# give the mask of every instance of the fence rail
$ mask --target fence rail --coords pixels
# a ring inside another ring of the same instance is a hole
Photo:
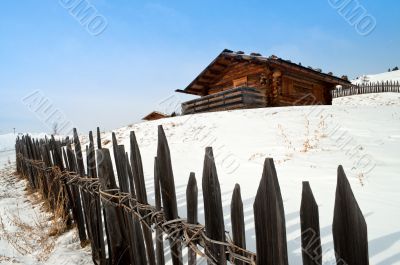
[[[246,244],[243,208],[239,185],[235,185],[231,206],[232,237],[226,232],[222,207],[221,192],[212,148],[206,148],[202,180],[202,184],[205,218],[205,225],[199,224],[197,220],[198,211],[197,202],[198,187],[194,173],[190,174],[186,193],[187,203],[187,219],[180,218],[178,214],[176,193],[169,146],[163,129],[160,125],[158,129],[158,145],[154,168],[155,206],[148,204],[140,151],[133,131],[130,136],[130,157],[123,145],[119,145],[114,134],[112,138],[113,142],[114,159],[112,159],[109,150],[101,147],[101,141],[98,133],[96,152],[92,133],[89,134],[90,143],[86,148],[86,169],[80,143],[76,129],[73,139],[64,146],[53,138],[36,140],[27,135],[17,139],[16,145],[17,157],[17,171],[28,180],[32,189],[38,190],[47,201],[54,212],[61,213],[66,225],[76,224],[82,245],[90,242],[94,264],[164,265],[166,261],[164,250],[164,236],[168,238],[172,265],[183,265],[182,248],[188,248],[188,265],[196,265],[200,256],[211,265],[228,264],[287,265],[288,261],[285,214],[281,193],[273,159],[266,159],[262,176],[253,207],[255,219],[256,241],[256,253],[246,250]],[[333,235],[337,264],[362,265],[369,264],[367,230],[366,223],[357,203],[343,169],[339,165],[333,223]],[[321,264],[322,259],[318,207],[308,182],[304,182],[300,214],[303,264]],[[116,177],[113,168],[114,163],[116,169]]]
[[[367,84],[353,85],[347,87],[343,87],[332,90],[332,97],[335,98],[347,96],[364,94],[373,93],[378,93],[389,92],[400,93],[400,84],[397,80],[397,82],[391,81],[385,81],[387,82],[365,83]]]

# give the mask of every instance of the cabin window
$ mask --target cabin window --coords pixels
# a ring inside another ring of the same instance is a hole
[[[233,87],[235,88],[239,87],[243,87],[247,86],[248,80],[247,76],[242,78],[236,79],[233,81]]]

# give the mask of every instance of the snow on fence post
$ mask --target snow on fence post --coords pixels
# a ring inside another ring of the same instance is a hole
[[[177,203],[174,178],[172,168],[169,146],[166,138],[165,133],[161,125],[159,125],[158,130],[158,139],[157,154],[158,162],[161,174],[160,177],[161,190],[163,205],[164,212],[166,220],[169,221],[179,218],[178,213]],[[174,239],[170,237],[170,244],[172,261],[173,265],[183,265],[182,256],[182,252],[181,243],[178,241],[174,241]]]
[[[264,164],[264,168],[262,178],[257,193],[255,201],[253,206],[254,210],[254,214],[256,237],[257,265],[288,265],[287,242],[286,234],[285,217],[282,198],[273,159],[267,158]]]
[[[337,263],[341,264],[362,265],[369,265],[367,226],[364,217],[355,198],[342,166],[339,166],[338,171],[336,195],[334,211],[333,228],[334,247],[335,249]]]
[[[188,223],[193,224],[197,224],[198,220],[198,189],[197,182],[195,177],[195,173],[191,172],[190,174],[188,183],[186,191],[187,211],[187,219]],[[196,252],[189,247],[188,254],[188,265],[196,265]]]
[[[207,237],[213,240],[223,242],[225,241],[225,229],[223,212],[220,186],[217,174],[212,147],[207,147],[204,160],[203,176],[202,180],[203,198],[204,206],[205,228]],[[221,265],[226,264],[225,246],[215,243],[207,242],[206,253],[207,256],[211,257],[216,264]],[[209,265],[214,263],[208,262]]]
[[[320,233],[319,216],[318,206],[313,195],[309,182],[303,182],[302,198],[301,203],[300,213],[301,227],[301,237],[302,253],[303,265],[318,265],[322,264],[322,253]]]
[[[231,216],[232,230],[233,242],[236,246],[246,250],[245,224],[244,219],[243,205],[240,188],[239,184],[236,184],[233,193],[231,203]],[[240,265],[245,265],[243,261],[236,260],[233,264]],[[235,252],[241,255],[245,254],[239,250],[235,250]]]

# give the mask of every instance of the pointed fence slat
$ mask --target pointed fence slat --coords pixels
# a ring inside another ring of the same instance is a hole
[[[144,238],[142,228],[139,220],[136,215],[129,214],[131,222],[129,223],[132,233],[131,237],[132,241],[131,243],[135,253],[134,259],[136,265],[147,264],[146,251],[144,242]],[[127,167],[127,171],[129,179],[130,187],[130,193],[133,198],[136,198],[135,189],[133,182],[133,175],[131,166],[129,161],[129,157],[127,153],[125,155],[125,159]],[[131,206],[132,207],[136,206],[133,203]]]
[[[206,235],[213,240],[224,242],[225,240],[225,229],[220,186],[217,174],[213,152],[211,147],[207,147],[204,160],[203,176],[202,181],[204,208],[205,223]],[[212,257],[213,257],[214,262],[221,265],[226,264],[225,246],[218,244],[210,243],[208,249],[209,253],[205,253]],[[212,264],[210,261],[208,264]]]
[[[195,177],[195,173],[191,172],[190,174],[188,183],[186,191],[187,211],[187,219],[188,223],[193,224],[197,224],[198,222],[198,189],[197,182]],[[188,264],[191,265],[196,265],[197,261],[196,260],[196,252],[190,248],[189,247],[188,254]]]
[[[336,194],[333,224],[333,232],[334,244],[337,262],[339,264],[364,265],[368,265],[369,263],[368,245],[367,226],[363,215],[355,198],[342,166],[339,166],[338,170]]]
[[[85,226],[83,210],[81,202],[81,198],[79,190],[79,187],[75,186],[76,185],[71,185],[71,189],[73,196],[73,215],[76,221],[78,228],[78,232],[81,243],[81,244],[85,244],[86,238]],[[76,159],[70,144],[68,144],[66,150],[67,154],[67,158],[69,162],[69,170],[73,172],[77,172],[76,165]]]
[[[155,206],[157,211],[161,211],[162,207],[161,195],[160,184],[160,177],[161,173],[159,168],[158,161],[157,157],[155,157],[154,162],[154,179],[155,201]],[[157,265],[165,265],[164,245],[163,241],[164,241],[162,230],[158,227],[156,227],[156,259]]]
[[[102,148],[101,138],[101,134],[100,129],[101,128],[97,127],[97,148],[100,149]]]
[[[243,249],[246,249],[245,225],[244,218],[243,205],[240,188],[239,184],[236,184],[233,193],[231,203],[231,215],[232,231],[233,241],[235,245]],[[240,265],[245,265],[245,263],[236,259],[233,264]],[[242,251],[238,250],[234,250],[238,254],[243,255]]]
[[[133,175],[134,182],[136,190],[136,195],[139,202],[144,204],[148,204],[147,194],[146,189],[142,163],[141,156],[138,144],[136,138],[135,134],[132,130],[130,134],[131,154],[131,164]],[[147,255],[149,265],[156,265],[153,239],[152,235],[152,231],[147,225],[143,224],[142,226],[143,230],[143,234],[145,239]],[[149,222],[149,218],[147,218],[146,222]]]
[[[282,198],[279,185],[273,160],[269,158],[265,160],[263,174],[253,207],[254,211],[256,238],[257,260],[257,265],[287,265],[288,263],[287,245],[285,219]]]
[[[124,225],[123,213],[121,209],[113,206],[111,203],[113,202],[118,204],[120,202],[115,201],[111,198],[102,198],[102,200],[105,210],[106,228],[108,231],[109,240],[111,252],[109,254],[111,264],[129,264],[129,251],[125,235],[123,231]],[[102,159],[97,159],[98,169],[98,176],[102,190],[114,193],[117,188],[109,149],[97,149],[97,157]]]
[[[158,128],[158,141],[157,154],[158,162],[161,174],[160,177],[161,190],[163,205],[164,212],[165,216],[168,221],[173,220],[179,218],[178,213],[177,202],[175,188],[174,178],[172,168],[169,146],[166,138],[165,133],[161,125]],[[181,242],[175,242],[171,237],[170,242],[171,254],[173,265],[183,265],[182,256]]]
[[[105,218],[103,224],[103,211],[100,200],[99,196],[95,196],[89,193],[87,194],[85,190],[81,192],[85,192],[85,196],[89,204],[89,212],[87,216],[90,218],[90,230],[92,234],[92,247],[95,251],[93,254],[94,261],[98,264],[105,265],[106,263],[106,257],[104,235],[104,227],[106,227]],[[90,130],[89,135],[89,146],[87,149],[87,172],[89,178],[97,178],[96,159],[95,154],[94,141],[92,132]],[[107,241],[108,239],[108,230],[106,229]],[[99,160],[103,159],[100,156]]]
[[[322,251],[320,233],[319,217],[318,206],[313,195],[309,182],[303,182],[302,198],[301,203],[300,213],[301,227],[301,233],[302,253],[303,265],[322,265]]]

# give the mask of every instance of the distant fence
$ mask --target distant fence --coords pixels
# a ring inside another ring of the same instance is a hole
[[[354,95],[373,93],[378,93],[389,92],[400,93],[400,84],[397,80],[397,82],[391,81],[392,82],[387,81],[385,82],[369,83],[357,85],[352,85],[348,87],[343,87],[332,90],[332,97],[335,98]]]
[[[168,237],[173,265],[183,265],[182,248],[188,247],[188,265],[195,265],[199,256],[209,264],[227,264],[288,265],[285,213],[279,183],[273,160],[266,158],[262,176],[253,206],[256,238],[256,253],[246,250],[246,244],[243,206],[239,184],[233,191],[231,206],[232,238],[225,230],[220,188],[212,149],[207,147],[204,162],[202,184],[205,219],[205,225],[198,224],[198,187],[194,173],[190,174],[186,191],[187,219],[180,218],[178,214],[177,201],[169,147],[163,128],[159,125],[157,156],[154,161],[154,180],[155,206],[149,205],[147,196],[140,152],[134,132],[130,133],[130,157],[122,145],[118,145],[115,135],[112,137],[114,160],[112,160],[109,150],[102,147],[98,129],[97,152],[91,131],[85,159],[82,153],[81,146],[76,129],[72,141],[63,148],[61,142],[54,139],[36,140],[28,136],[17,139],[16,145],[17,157],[17,171],[29,181],[31,187],[38,190],[50,205],[54,212],[61,213],[67,225],[76,224],[82,244],[91,243],[94,264],[103,264],[164,265],[166,261],[164,250],[164,236]],[[333,231],[334,246],[337,264],[362,265],[369,265],[367,230],[366,222],[354,196],[342,167],[339,166],[334,210]],[[318,207],[308,182],[304,182],[300,212],[302,257],[304,265],[321,264],[323,256],[321,244]],[[114,174],[113,163],[115,164],[117,179]]]

